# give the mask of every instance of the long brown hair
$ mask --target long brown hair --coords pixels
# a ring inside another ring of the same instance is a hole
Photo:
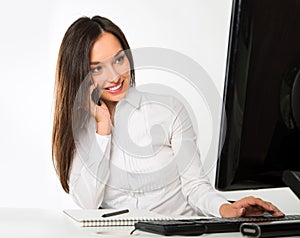
[[[90,54],[90,50],[95,41],[104,31],[112,34],[118,39],[124,50],[130,49],[129,45],[121,29],[108,19],[100,16],[95,16],[91,18],[82,17],[77,20],[69,27],[64,36],[60,48],[57,63],[55,89],[55,99],[54,116],[52,136],[52,159],[63,189],[68,193],[69,191],[69,183],[68,185],[70,166],[71,166],[75,150],[75,146],[74,137],[72,131],[72,110],[76,94],[82,82],[89,71]],[[131,86],[135,86],[134,69],[132,57],[130,51],[126,51],[130,63],[131,71]]]

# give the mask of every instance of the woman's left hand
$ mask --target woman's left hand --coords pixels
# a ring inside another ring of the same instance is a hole
[[[241,199],[237,201],[230,204],[225,204],[221,205],[220,210],[220,215],[223,217],[232,217],[253,216],[259,216],[266,212],[271,214],[271,215],[275,217],[279,217],[284,216],[284,213],[283,213],[275,206],[271,203],[263,200],[261,199],[250,196]]]

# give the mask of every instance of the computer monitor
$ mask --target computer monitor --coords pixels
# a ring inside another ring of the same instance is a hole
[[[284,170],[300,171],[300,16],[300,0],[234,0],[232,12],[224,93],[224,104],[222,116],[219,151],[215,184],[216,189],[223,191],[246,189],[268,188],[286,186],[281,179]]]

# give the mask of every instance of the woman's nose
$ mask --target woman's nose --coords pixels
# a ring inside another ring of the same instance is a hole
[[[109,66],[108,68],[107,66],[107,80],[111,83],[117,83],[119,80],[119,74],[113,66]]]

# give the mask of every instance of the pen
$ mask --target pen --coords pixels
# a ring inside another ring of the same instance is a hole
[[[122,214],[127,213],[130,211],[128,209],[124,209],[124,210],[117,211],[109,213],[103,214],[102,217],[108,217]]]

